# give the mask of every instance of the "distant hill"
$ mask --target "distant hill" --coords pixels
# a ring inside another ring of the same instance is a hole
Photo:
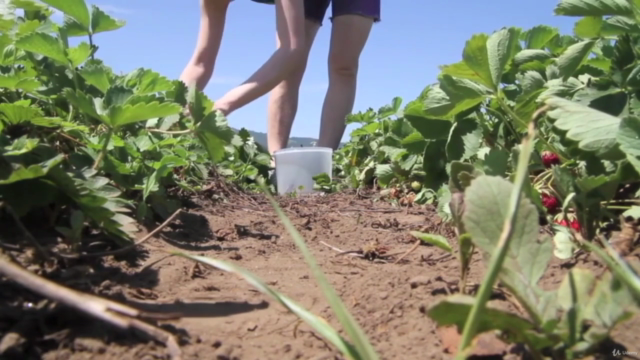
[[[303,137],[291,137],[289,141],[289,147],[309,147],[314,146],[317,141],[317,138]],[[266,149],[267,147],[267,134],[262,132],[258,132],[249,130],[249,132],[257,143],[261,145]],[[233,130],[238,131],[238,128]]]

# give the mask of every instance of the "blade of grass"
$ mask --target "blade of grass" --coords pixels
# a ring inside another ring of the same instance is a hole
[[[168,252],[172,255],[182,257],[208,265],[227,272],[235,274],[241,277],[248,283],[264,294],[271,297],[289,310],[310,326],[346,356],[352,359],[362,359],[358,354],[354,346],[345,339],[323,319],[308,311],[288,297],[271,288],[258,277],[254,274],[243,268],[231,263],[207,257],[187,254],[179,252]]]
[[[335,314],[353,343],[359,355],[358,359],[365,360],[375,360],[379,359],[378,355],[360,326],[347,309],[341,299],[330,284],[328,280],[318,265],[305,243],[304,239],[281,209],[278,204],[265,186],[261,184],[265,193],[285,227],[290,234],[312,271],[326,298]]]
[[[510,197],[509,208],[497,246],[491,258],[488,270],[484,280],[482,282],[473,306],[465,324],[458,352],[456,359],[463,360],[466,358],[466,350],[471,345],[479,324],[481,312],[483,311],[490,296],[506,257],[512,236],[519,205],[522,194],[522,189],[525,181],[528,175],[528,166],[534,146],[535,131],[534,122],[530,122],[528,129],[528,135],[523,140],[517,166],[513,189]]]

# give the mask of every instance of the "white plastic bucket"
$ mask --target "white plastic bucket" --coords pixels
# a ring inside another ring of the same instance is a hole
[[[332,174],[332,159],[333,149],[325,147],[301,147],[297,148],[288,148],[274,152],[277,191],[281,195],[292,192],[303,193],[313,193],[314,182],[313,177],[326,172],[331,178]]]

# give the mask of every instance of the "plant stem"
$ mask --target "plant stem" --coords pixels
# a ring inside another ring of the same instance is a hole
[[[548,178],[552,176],[552,173],[549,168],[533,179],[532,183],[534,185],[540,182],[545,182]]]
[[[91,33],[89,33],[88,36],[89,43],[91,50],[91,56],[90,54],[91,60],[95,60],[94,53],[94,51],[93,38]]]
[[[630,208],[630,206],[619,206],[611,205],[607,205],[606,208],[609,209],[626,210]]]
[[[515,113],[504,101],[502,97],[502,92],[495,97],[501,109],[507,113],[512,119],[518,123],[523,127],[527,127],[527,124],[516,114]]]
[[[53,133],[55,136],[56,134],[73,142],[81,146],[85,146],[85,144],[78,140],[64,133],[60,130]]]
[[[107,149],[114,130],[111,128],[109,128],[105,138],[103,146],[100,153],[96,159],[92,169],[96,171],[102,161],[106,155]]]
[[[73,118],[74,114],[74,109],[73,105],[69,105],[69,108],[68,121],[71,122]]]
[[[514,184],[509,203],[509,210],[496,248],[491,258],[487,275],[482,283],[475,301],[465,324],[459,348],[457,359],[465,360],[465,350],[471,345],[479,324],[482,311],[486,306],[503,265],[506,258],[514,227],[518,213],[518,209],[522,195],[522,190],[525,180],[528,176],[528,167],[534,145],[535,133],[533,120],[528,127],[528,134],[522,143],[522,151],[520,152]]]
[[[521,140],[521,139],[518,133],[501,113],[495,110],[488,107],[486,107],[486,109],[494,113],[495,116],[500,118],[505,125],[513,134],[515,138],[519,141]],[[504,149],[505,147],[506,149],[506,141],[504,146],[503,144]]]
[[[68,67],[72,74],[72,78],[74,85],[75,92],[80,90],[79,86],[78,75],[76,69],[71,62],[70,60],[68,63]]]
[[[619,200],[604,201],[600,203],[604,205],[609,204],[623,204],[627,203],[636,204],[640,204],[640,199],[617,199]]]
[[[522,126],[526,127],[527,125],[504,101],[499,95],[496,98],[501,108],[511,117],[517,122],[521,124]],[[550,143],[549,143],[545,137],[538,137],[547,147],[550,150],[560,157],[563,162],[570,160],[566,158]],[[536,114],[533,115],[536,117]]]

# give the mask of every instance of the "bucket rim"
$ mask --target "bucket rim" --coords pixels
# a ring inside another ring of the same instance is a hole
[[[274,152],[274,155],[283,154],[287,154],[299,152],[317,152],[328,153],[326,152],[332,153],[334,149],[327,147],[301,147],[297,148],[287,148],[279,150]]]

